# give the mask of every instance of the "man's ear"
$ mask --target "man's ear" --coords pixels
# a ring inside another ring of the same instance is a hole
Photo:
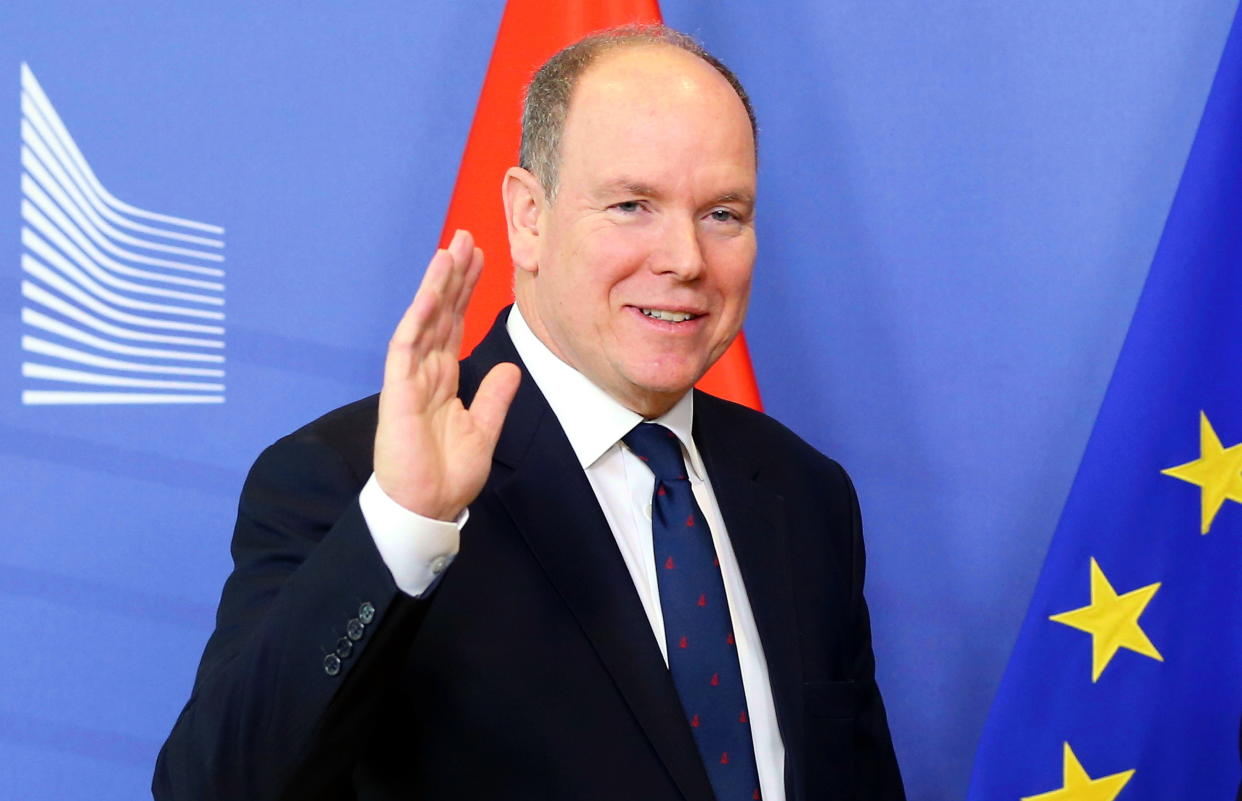
[[[537,178],[529,171],[520,167],[511,167],[505,172],[502,188],[512,263],[517,268],[533,274],[537,272],[541,213],[546,202],[542,186]]]

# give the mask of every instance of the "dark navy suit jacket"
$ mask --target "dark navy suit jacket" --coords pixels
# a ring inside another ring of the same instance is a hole
[[[591,487],[553,413],[533,381],[524,376],[496,449],[491,474],[462,532],[460,554],[424,599],[401,593],[375,548],[356,499],[371,472],[376,396],[340,408],[270,446],[254,465],[242,494],[232,548],[234,563],[190,699],[159,756],[152,791],[160,801],[295,799],[561,799],[579,801],[711,801],[712,791],[647,617]],[[695,396],[694,433],[736,552],[767,660],[778,722],[786,751],[786,792],[791,801],[904,799],[874,669],[863,587],[864,557],[856,495],[845,472],[776,422],[752,410],[700,393]],[[461,368],[460,395],[468,402],[492,364],[520,361],[504,329],[505,314]],[[325,670],[325,657],[367,617],[337,671]]]

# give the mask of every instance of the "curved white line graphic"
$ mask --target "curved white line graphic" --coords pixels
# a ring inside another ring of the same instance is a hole
[[[41,378],[69,383],[109,386],[166,389],[185,389],[205,391],[224,391],[224,384],[213,383],[130,378],[57,367],[31,362],[23,362],[21,375],[33,378]]]
[[[226,398],[222,395],[205,395],[73,391],[48,391],[28,390],[22,392],[22,404],[27,405],[84,405],[131,404],[214,404],[223,403]]]
[[[27,92],[54,132],[56,137],[68,152],[70,158],[85,178],[90,186],[105,204],[120,212],[143,218],[201,230],[216,234],[224,234],[224,227],[145,210],[119,200],[109,193],[98,180],[53,108],[28,65],[23,62],[21,69],[22,88]]]
[[[216,253],[200,255],[198,251],[146,242],[127,235],[110,226],[96,215],[71,185],[66,186],[63,181],[54,174],[59,166],[40,157],[35,149],[24,143],[21,150],[21,164],[36,181],[95,243],[121,258],[130,259],[140,255],[116,246],[112,241],[117,240],[150,250],[205,259],[212,261],[222,261],[222,257]]]
[[[155,227],[135,222],[119,215],[100,199],[87,177],[82,174],[73,157],[62,144],[58,136],[46,119],[35,102],[27,93],[23,92],[21,101],[24,118],[30,123],[69,172],[78,188],[82,191],[96,211],[119,225],[145,233],[179,241],[186,241],[211,247],[223,247],[223,241]]]
[[[22,234],[23,243],[80,286],[113,306],[216,320],[223,319],[223,313],[187,308],[171,305],[137,300],[115,293],[96,282],[37,237],[30,229],[24,228]],[[117,278],[109,282],[118,282]]]
[[[28,307],[22,309],[21,318],[23,322],[31,326],[92,347],[103,351],[133,356],[213,363],[224,363],[224,357],[218,354],[200,353],[124,345],[101,338],[57,320]]]
[[[22,348],[26,351],[91,366],[135,372],[170,375],[194,375],[208,377],[222,377],[226,374],[222,369],[168,366],[139,363],[97,356],[76,349],[63,346],[25,334],[22,338]]]
[[[120,311],[95,299],[27,254],[23,254],[22,267],[25,272],[60,292],[64,296],[96,313],[114,320],[136,326],[211,335],[223,335],[224,329],[218,326],[189,323],[135,315]]]
[[[116,224],[138,232],[169,239],[216,248],[223,248],[223,241],[159,228],[135,222],[119,215],[101,201],[77,168],[27,94],[22,93],[23,126],[28,125],[32,132],[55,157],[54,159],[69,175],[73,184],[87,200],[94,211]],[[23,141],[26,139],[26,131],[23,127]]]
[[[33,382],[22,388],[23,405],[224,403],[224,284],[222,227],[146,210],[120,201],[103,187],[29,68],[24,62],[21,68],[21,238],[21,269],[29,278],[22,281],[22,377]]]
[[[29,187],[26,200],[32,200],[37,208],[53,217],[58,223],[59,228],[84,246],[91,247],[81,236],[82,229],[73,223],[81,220],[66,220],[61,212],[64,207],[63,196],[53,184],[50,194],[61,205],[59,209],[50,206],[47,195],[40,190],[45,185],[39,174],[46,175],[38,164],[31,164],[35,169],[23,175],[23,189],[27,189],[30,176],[34,177],[36,185]],[[225,285],[216,281],[191,278],[143,269],[138,269],[104,258],[96,261],[105,269],[131,277],[179,286],[188,286],[215,292],[224,292]],[[98,233],[87,230],[93,240]]]
[[[64,301],[30,281],[25,281],[22,285],[22,295],[26,298],[104,333],[123,339],[223,349],[223,341],[170,335],[153,334],[116,326],[99,319]]]
[[[31,179],[27,173],[22,175],[22,187],[27,196],[23,201],[22,215],[44,235],[89,270],[84,262],[89,260],[91,264],[105,264],[114,272],[124,274],[134,269],[115,261],[98,251],[52,202]],[[212,298],[212,302],[221,303],[220,299],[214,296],[196,296]],[[48,230],[54,220],[59,231]],[[150,294],[163,294],[172,290],[158,290]],[[30,212],[39,212],[32,218]],[[72,238],[74,245],[67,244]]]

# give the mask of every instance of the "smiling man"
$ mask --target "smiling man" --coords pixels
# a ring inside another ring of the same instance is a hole
[[[580,78],[564,123],[554,184],[518,167],[507,172],[505,188],[513,260],[518,269],[515,288],[518,305],[535,335],[555,354],[624,405],[653,419],[669,410],[724,351],[742,327],[756,251],[754,223],[755,139],[746,106],[729,82],[708,63],[684,49],[644,47],[621,50]]]
[[[863,581],[863,553],[856,497],[842,469],[769,418],[691,389],[741,330],[755,257],[756,146],[753,113],[737,78],[689,38],[659,26],[597,33],[559,53],[535,75],[525,104],[521,166],[506,171],[503,187],[517,300],[468,359],[456,362],[464,312],[484,258],[464,231],[435,256],[391,341],[380,395],[337,410],[271,446],[255,465],[243,493],[233,544],[235,562],[190,700],[160,756],[153,788],[158,798],[559,799],[900,799],[904,797],[874,673]]]

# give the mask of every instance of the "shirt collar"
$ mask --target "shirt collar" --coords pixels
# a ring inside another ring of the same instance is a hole
[[[581,466],[586,470],[645,418],[621,404],[579,372],[554,354],[531,330],[515,303],[506,321],[506,329],[529,375],[544,395],[562,427]],[[663,425],[676,435],[689,457],[688,464],[695,478],[700,480],[705,476],[701,459],[692,437],[693,419],[693,391],[685,394],[667,413],[649,422]]]

